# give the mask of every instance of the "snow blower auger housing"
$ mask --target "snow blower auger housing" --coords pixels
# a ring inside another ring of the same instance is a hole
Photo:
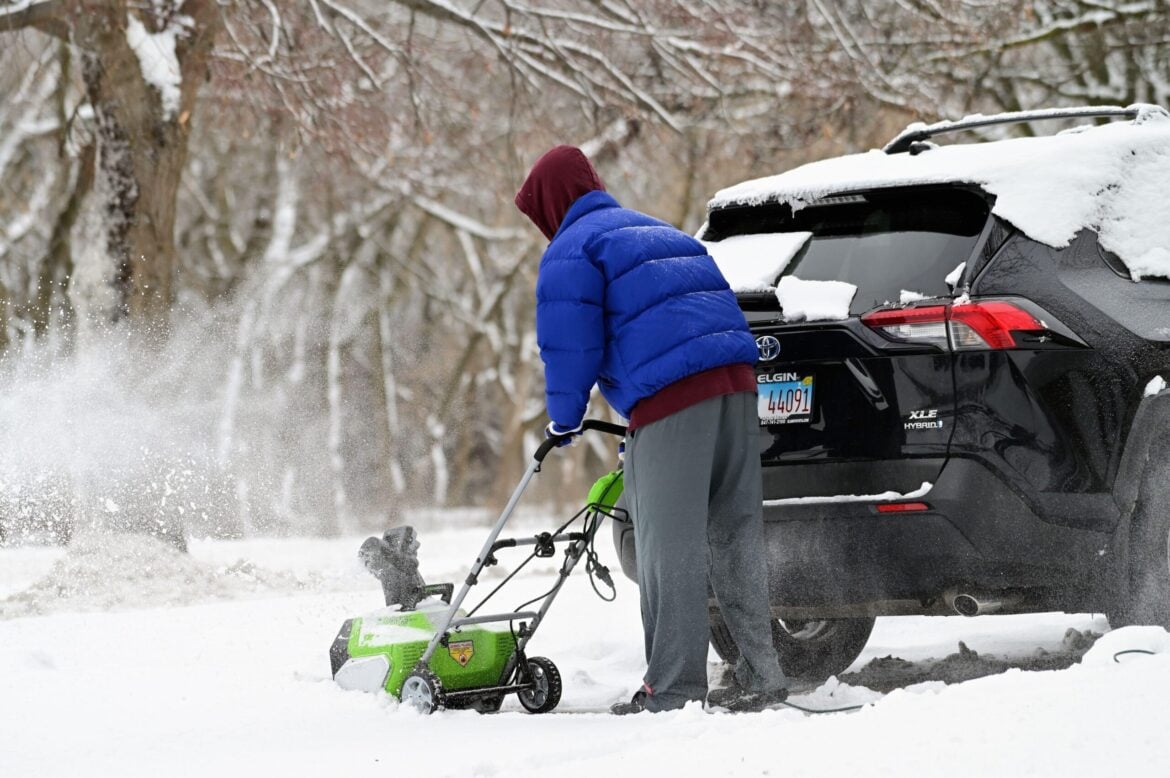
[[[585,507],[558,528],[532,537],[499,538],[525,490],[547,456],[562,440],[553,438],[543,442],[497,520],[458,593],[452,583],[427,585],[418,571],[418,541],[413,527],[399,527],[364,542],[359,554],[368,569],[382,582],[387,608],[345,621],[329,652],[334,680],[344,688],[387,692],[424,713],[441,708],[470,708],[485,712],[497,712],[508,694],[515,693],[527,712],[542,713],[553,710],[560,701],[562,686],[560,674],[551,659],[526,654],[528,645],[571,572],[584,556],[591,581],[596,578],[613,591],[613,579],[594,551],[594,536],[605,517],[625,512],[615,506],[622,491],[622,468],[603,476],[591,487]],[[532,559],[554,557],[557,544],[566,544],[565,557],[551,590],[511,612],[479,615],[480,609]],[[496,552],[516,547],[532,547],[528,556],[469,612],[461,606],[485,567],[497,564]],[[583,425],[582,432],[597,431],[623,438],[625,427],[589,419]],[[566,531],[579,519],[584,524],[579,531]]]

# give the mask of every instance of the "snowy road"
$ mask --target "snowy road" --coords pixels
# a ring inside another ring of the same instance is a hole
[[[190,559],[175,559],[166,550],[143,562],[156,586],[145,586],[106,545],[90,550],[82,567],[97,575],[88,590],[51,598],[53,564],[69,562],[60,550],[0,549],[0,598],[24,591],[0,606],[0,770],[4,776],[152,775],[185,776],[372,774],[399,775],[600,775],[637,770],[673,775],[1085,775],[1105,773],[1157,774],[1170,768],[1163,709],[1170,696],[1170,636],[1161,630],[1130,629],[1108,634],[1077,665],[1055,673],[1016,670],[959,684],[920,683],[885,694],[832,681],[798,700],[813,707],[876,701],[857,714],[807,718],[791,711],[734,716],[705,714],[697,707],[675,713],[617,719],[604,714],[529,716],[511,698],[499,716],[454,711],[421,718],[385,697],[341,691],[330,680],[327,649],[343,619],[381,605],[379,589],[352,557],[359,539],[197,542]],[[571,581],[532,648],[556,660],[566,680],[561,711],[599,711],[634,688],[642,671],[636,590],[622,579],[615,604],[600,602],[582,575]],[[1106,632],[1100,616],[1048,614],[1043,616],[881,620],[855,670],[887,655],[907,660],[928,676],[934,661],[955,653],[960,640],[977,653],[1026,666],[1041,650],[1053,656],[1084,651],[1066,643],[1067,630]],[[432,582],[457,577],[484,535],[478,530],[423,533],[422,570]],[[548,567],[515,592],[517,603],[549,582]],[[1155,649],[1160,656],[1126,656],[1114,663],[1113,652],[1130,647]],[[232,583],[208,585],[207,571]]]

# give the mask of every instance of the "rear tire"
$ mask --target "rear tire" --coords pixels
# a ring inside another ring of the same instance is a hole
[[[797,622],[772,619],[773,643],[780,657],[780,665],[787,677],[804,681],[821,682],[846,670],[862,652],[875,624],[875,618],[850,618],[842,619]],[[733,664],[739,660],[739,651],[720,615],[712,613],[710,630],[711,642],[716,652],[724,661]]]
[[[543,657],[531,657],[527,659],[528,671],[535,685],[532,689],[521,691],[517,695],[522,706],[529,712],[535,714],[545,713],[553,710],[559,703],[562,691],[562,681],[558,670],[551,660]]]
[[[1170,462],[1165,458],[1170,451],[1170,436],[1164,436],[1151,450],[1159,455],[1150,458],[1143,473],[1131,517],[1127,574],[1122,576],[1114,607],[1108,615],[1113,628],[1134,624],[1147,624],[1170,628]]]

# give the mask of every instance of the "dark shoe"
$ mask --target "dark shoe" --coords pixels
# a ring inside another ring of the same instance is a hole
[[[783,702],[788,698],[788,690],[784,688],[761,692],[755,692],[746,690],[737,683],[733,683],[730,687],[712,690],[707,697],[707,703],[709,707],[718,707],[733,712],[754,712],[763,710]]]
[[[619,702],[611,706],[610,713],[614,715],[626,715],[639,713],[645,710],[645,705],[646,693],[640,690],[633,695],[629,702]]]

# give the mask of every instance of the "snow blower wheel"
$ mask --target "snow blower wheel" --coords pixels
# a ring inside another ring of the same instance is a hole
[[[424,714],[430,714],[443,705],[443,694],[442,685],[437,676],[429,671],[413,671],[403,682],[400,699],[402,703]]]
[[[559,703],[562,691],[562,680],[558,669],[552,661],[544,657],[532,657],[527,660],[527,667],[533,686],[516,693],[521,704],[529,713],[538,714],[552,711]]]

